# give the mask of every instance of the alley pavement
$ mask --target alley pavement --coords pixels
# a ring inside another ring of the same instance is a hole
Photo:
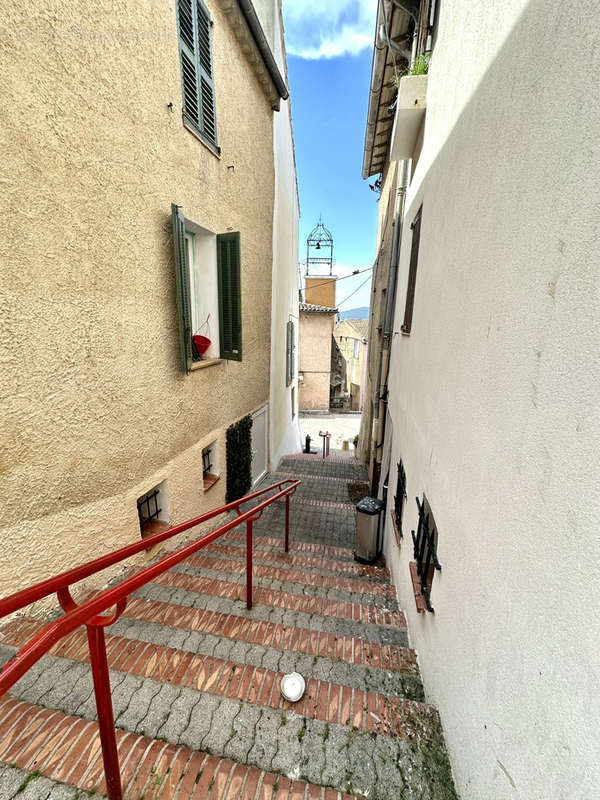
[[[107,630],[107,644],[124,798],[179,800],[348,800],[362,796],[378,800],[452,800],[456,798],[437,711],[425,701],[415,653],[408,646],[407,625],[385,567],[356,564],[352,552],[355,510],[347,484],[365,481],[364,467],[345,453],[334,453],[326,460],[311,455],[286,456],[264,485],[293,476],[303,480],[291,502],[291,546],[288,555],[283,551],[284,503],[273,504],[255,524],[254,607],[247,612],[245,602],[245,534],[237,528],[133,594],[121,618]],[[81,628],[57,645],[0,702],[0,800],[66,800],[106,794],[85,631]],[[10,621],[0,632],[0,663],[9,659],[21,645],[45,626],[39,620],[22,617]],[[293,705],[282,698],[279,687],[283,674],[299,671],[307,682],[305,696]]]

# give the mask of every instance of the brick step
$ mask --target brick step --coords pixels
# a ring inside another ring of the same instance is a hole
[[[326,680],[307,678],[305,695],[299,703],[292,704],[283,699],[279,689],[283,672],[142,641],[109,635],[106,640],[109,666],[115,673],[115,685],[120,685],[119,696],[126,694],[120,673],[142,678],[143,683],[164,684],[193,690],[186,699],[190,708],[197,704],[201,693],[282,711],[292,711],[301,716],[355,728],[360,731],[404,738],[415,715],[422,716],[423,703],[368,690],[356,689]],[[88,716],[82,709],[93,712],[93,698],[89,696],[84,704],[77,705],[74,698],[80,698],[92,686],[87,638],[84,631],[78,631],[64,639],[38,667],[37,671],[27,675],[19,682],[12,694],[28,702],[41,703],[63,711]],[[4,662],[16,654],[18,645],[0,645],[0,656]],[[123,728],[135,723],[135,718],[127,723],[115,711],[115,720]],[[54,673],[61,675],[60,682],[51,683],[47,691],[45,685]],[[133,693],[141,688],[133,681],[127,681]],[[77,661],[78,669],[68,663]],[[150,688],[145,694],[153,696]]]
[[[118,729],[117,740],[124,796],[133,800],[163,798],[167,800],[278,800],[297,800],[308,797],[312,800],[353,800],[351,795],[287,778],[224,758]],[[61,782],[101,796],[106,794],[97,723],[9,698],[1,698],[0,706],[0,776],[3,794],[7,799],[15,795],[7,793],[16,785],[16,797],[26,795],[18,790],[26,781],[33,790],[39,787],[40,793],[27,795],[44,799],[78,797],[64,793]],[[56,783],[48,785],[39,774]]]
[[[110,674],[116,727],[121,731],[205,752],[266,771],[274,771],[337,790],[379,798],[395,796],[406,778],[433,755],[442,735],[436,710],[429,705],[402,700],[391,701],[374,693],[351,692],[350,696],[330,685],[308,683],[306,697],[293,709],[275,695],[270,671],[252,669],[249,675],[233,671],[231,664],[216,664],[208,658],[197,673],[180,665],[176,671],[186,677],[180,685],[112,670]],[[14,698],[39,708],[43,705],[42,722],[57,711],[93,722],[97,719],[89,665],[46,655],[14,689]],[[47,735],[40,732],[31,747],[47,746]],[[0,738],[0,756],[14,760],[14,751],[3,749]],[[383,761],[374,772],[367,766],[376,762],[378,755]],[[135,659],[138,653],[123,652],[120,658]],[[159,663],[152,661],[150,669],[162,675]],[[202,682],[203,690],[194,689],[193,682]]]
[[[398,797],[407,776],[417,775],[419,766],[429,767],[430,752],[438,762],[437,749],[441,734],[437,712],[425,704],[399,700],[394,715],[394,737],[387,721],[376,715],[385,713],[370,694],[368,700],[354,693],[352,706],[347,709],[344,697],[332,702],[330,691],[321,690],[312,698],[310,684],[307,694],[310,701],[301,700],[305,716],[292,709],[266,706],[264,699],[266,672],[254,687],[259,697],[248,696],[241,676],[230,676],[230,682],[237,680],[246,701],[216,691],[216,682],[225,684],[223,669],[216,675],[210,666],[205,672],[215,687],[213,693],[111,670],[110,674],[116,726],[121,732],[163,741],[173,746],[202,751],[262,770],[290,775],[308,782],[342,791],[378,798]],[[90,668],[86,665],[47,655],[15,689],[15,698],[40,709],[40,723],[57,711],[94,723],[96,716]],[[31,740],[32,755],[48,745],[46,732],[41,732]],[[15,750],[3,749],[0,738],[0,756],[14,761]],[[350,725],[330,720],[347,711]],[[387,726],[384,733],[376,730],[381,725]],[[357,718],[362,728],[352,727]],[[18,725],[19,737],[24,725]]]
[[[390,573],[386,567],[364,565],[354,561],[348,562],[330,557],[305,555],[292,552],[286,554],[282,549],[280,541],[279,549],[266,551],[261,548],[254,548],[254,563],[259,564],[283,566],[290,568],[302,568],[306,570],[316,569],[323,574],[340,576],[345,575],[358,578],[386,582],[390,582]],[[245,558],[245,539],[223,543],[223,539],[214,542],[200,553]]]
[[[349,548],[291,539],[290,544],[290,554],[299,554],[317,555],[323,557],[349,561],[355,564],[353,550]],[[255,547],[282,552],[283,546],[283,536],[279,537],[255,535],[253,541]],[[245,544],[246,539],[245,533],[238,530],[230,531],[218,540],[222,542],[237,542]]]
[[[396,670],[418,675],[415,652],[409,649],[406,644],[382,643],[358,639],[335,632],[327,632],[254,618],[239,608],[234,613],[196,608],[131,596],[120,620],[115,623],[111,630],[122,624],[124,620],[153,623],[167,628],[171,639],[176,638],[176,628],[181,632],[181,641],[191,631],[198,635],[207,634],[232,640],[269,647],[284,651],[291,651],[310,656],[324,657],[352,664],[364,665],[375,669]]]
[[[205,594],[194,589],[178,588],[182,584],[193,585],[203,579],[171,571],[155,582],[149,584],[134,592],[132,597],[185,607],[196,610],[218,611],[237,616],[242,615],[249,620],[279,623],[285,627],[300,628],[365,640],[371,643],[387,643],[408,647],[408,639],[405,625],[380,625],[327,615],[327,607],[322,604],[330,604],[333,609],[340,604],[320,598],[292,595],[256,587],[253,594],[254,602],[252,611],[246,611],[245,585],[220,581],[209,581],[212,586],[205,587]],[[287,608],[284,601],[288,597],[308,602],[306,611]],[[271,599],[281,604],[277,608]],[[321,608],[321,613],[316,612],[317,607]],[[351,607],[357,604],[345,604]]]
[[[283,608],[289,611],[294,611],[352,621],[365,625],[406,627],[406,619],[402,612],[360,603],[294,593],[256,587],[253,593],[253,600],[256,605],[264,604],[275,609]],[[243,587],[234,582],[184,573],[172,570],[157,576],[153,583],[162,586],[222,598],[235,598],[245,600],[245,582]]]
[[[152,622],[125,619],[120,620],[108,629],[111,640],[118,640],[118,648],[111,650],[110,664],[112,668],[141,674],[142,664],[149,662],[155,652],[161,652],[168,645],[168,657],[161,655],[162,671],[166,676],[176,672],[180,664],[184,663],[183,669],[192,668],[203,656],[237,664],[239,668],[249,666],[274,671],[279,675],[295,671],[300,672],[306,680],[325,681],[360,691],[381,693],[387,696],[423,701],[424,696],[414,654],[409,651],[405,656],[404,669],[383,669],[336,660],[328,647],[326,652],[332,656],[281,650],[255,643],[231,640],[197,632],[188,633]],[[3,632],[2,640],[5,645],[19,648],[44,628],[45,622],[31,619],[22,619],[9,624]],[[87,660],[87,638],[82,628],[51,649],[51,654],[74,660]],[[132,661],[117,658],[118,654],[125,650],[131,654]],[[133,662],[133,653],[140,649],[140,663]],[[198,658],[190,660],[190,654]],[[149,678],[151,673],[143,672]]]
[[[345,578],[313,575],[310,580],[302,580],[304,573],[273,567],[265,567],[253,565],[253,585],[302,596],[319,597],[376,607],[394,611],[399,610],[394,588],[386,584],[369,584],[360,580],[351,581]],[[214,579],[221,579],[240,584],[246,582],[246,563],[230,558],[212,558],[208,556],[200,558],[191,558],[173,568],[173,572]]]

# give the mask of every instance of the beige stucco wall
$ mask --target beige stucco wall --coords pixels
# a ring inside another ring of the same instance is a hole
[[[411,335],[393,337],[389,408],[393,421],[392,466],[402,457],[408,480],[403,545],[399,552],[388,524],[386,552],[419,656],[428,698],[439,707],[459,792],[463,800],[587,800],[600,792],[598,719],[600,715],[599,628],[600,570],[598,455],[600,451],[600,270],[600,243],[598,227],[600,96],[597,89],[600,48],[597,3],[581,0],[567,6],[557,0],[520,0],[475,6],[464,0],[441,6],[439,37],[431,63],[423,149],[407,199],[395,331],[402,324],[411,240],[409,224],[423,202],[420,254]],[[416,615],[407,569],[413,552],[409,531],[417,525],[414,497],[426,491],[439,529],[440,572],[435,575],[432,596],[435,614]],[[535,54],[524,70],[523,54]]]
[[[366,355],[366,349],[364,346],[363,340],[359,333],[351,324],[344,320],[334,327],[334,337],[346,363],[346,383],[343,390],[350,393],[350,383],[360,387],[363,374],[363,359]],[[354,358],[354,342],[359,340],[359,358]]]
[[[320,276],[316,277],[305,277],[305,302],[318,305],[330,308],[335,308],[337,278],[331,278],[327,276]]]
[[[299,370],[302,378],[299,383],[299,409],[304,410],[328,410],[329,406],[331,335],[332,315],[322,313],[300,312]]]
[[[2,323],[2,434],[0,498],[4,554],[0,574],[3,592],[10,592],[55,571],[139,538],[134,498],[152,486],[157,476],[169,473],[174,522],[222,499],[222,483],[205,498],[196,484],[198,448],[235,419],[268,401],[273,207],[274,191],[272,111],[263,91],[217,3],[212,2],[218,137],[223,152],[218,159],[182,125],[180,73],[174,4],[161,0],[123,3],[120,7],[54,0],[51,9],[17,3],[5,9],[0,30],[3,73],[1,148],[4,160],[0,244]],[[170,212],[171,201],[181,205],[186,216],[214,232],[242,231],[243,361],[223,363],[185,375],[180,371]]]

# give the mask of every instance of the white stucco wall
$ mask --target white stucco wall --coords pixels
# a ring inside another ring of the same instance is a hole
[[[281,101],[281,109],[273,115],[273,131],[275,178],[275,195],[273,229],[273,283],[271,325],[270,408],[269,427],[269,452],[271,469],[275,469],[282,455],[300,451],[300,434],[297,411],[292,417],[292,395],[298,398],[298,373],[299,297],[297,288],[299,209],[290,100]],[[283,45],[283,27],[278,0],[263,0],[255,6],[281,72],[286,77],[285,51]],[[295,376],[290,386],[286,388],[286,327],[289,320],[295,323]]]
[[[390,381],[392,491],[397,460],[403,459],[408,477],[403,550],[398,551],[388,519],[385,550],[418,653],[428,697],[440,710],[459,793],[463,800],[583,800],[599,796],[600,640],[600,495],[598,472],[600,445],[600,162],[598,144],[600,125],[600,21],[597,2],[582,0],[567,5],[557,0],[510,0],[501,4],[448,0],[442,5],[438,40],[431,64],[423,150],[408,192],[394,331],[402,325],[411,241],[409,224],[423,202],[421,244],[411,336],[394,335]],[[417,615],[407,566],[412,557],[410,530],[417,525],[415,497],[426,492],[439,528],[440,573],[435,574],[432,596],[436,614]]]

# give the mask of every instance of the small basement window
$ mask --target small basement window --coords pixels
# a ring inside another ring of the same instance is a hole
[[[202,454],[203,478],[203,490],[206,491],[212,487],[219,479],[218,456],[218,446],[216,441],[203,449]]]
[[[169,526],[169,505],[167,487],[167,482],[163,481],[137,499],[137,506],[140,530],[143,537],[159,532]]]

